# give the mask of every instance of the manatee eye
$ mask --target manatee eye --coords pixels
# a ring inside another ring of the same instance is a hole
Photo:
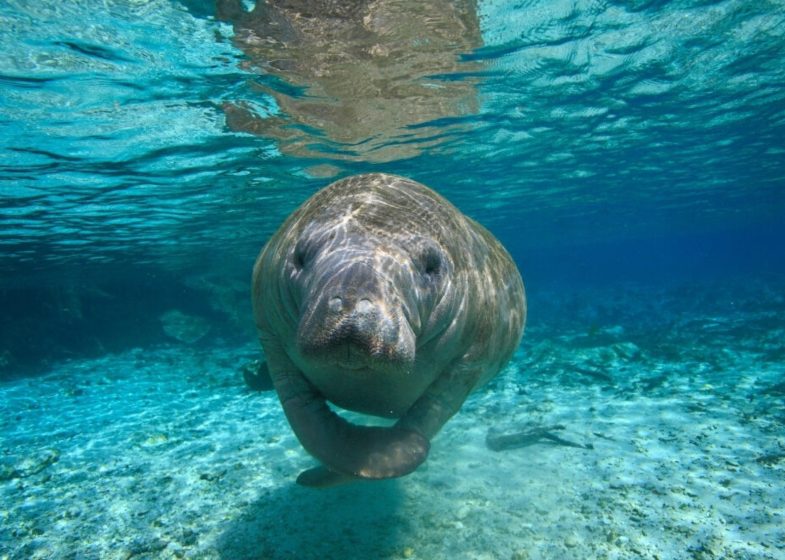
[[[307,253],[305,244],[301,241],[296,244],[292,257],[292,263],[297,270],[304,268],[306,261],[306,253]]]
[[[318,258],[319,254],[332,244],[336,236],[335,231],[331,231],[326,235],[314,235],[308,232],[304,232],[302,237],[298,240],[292,254],[292,265],[298,270],[308,267],[309,264]]]
[[[435,247],[427,247],[421,256],[420,261],[420,267],[423,274],[432,279],[438,278],[442,272],[444,264],[442,255],[439,249]]]

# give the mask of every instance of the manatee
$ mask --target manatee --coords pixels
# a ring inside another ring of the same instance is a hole
[[[310,486],[324,486],[360,479],[386,479],[411,474],[427,457],[431,440],[450,417],[456,413],[470,392],[500,372],[521,340],[527,307],[522,279],[510,255],[492,234],[430,188],[406,178],[385,174],[365,174],[342,179],[317,192],[290,215],[262,249],[254,266],[252,295],[255,320],[271,378],[287,418],[301,445],[323,465],[300,474],[297,482]],[[328,406],[328,402],[340,408],[398,420],[388,427],[351,424]]]

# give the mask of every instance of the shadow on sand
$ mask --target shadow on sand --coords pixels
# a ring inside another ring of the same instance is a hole
[[[329,489],[317,490],[297,486],[294,482],[285,483],[262,494],[258,500],[249,506],[244,514],[231,522],[215,544],[222,558],[228,560],[338,558],[379,558],[400,555],[406,543],[399,542],[401,534],[407,534],[408,522],[401,513],[405,494],[398,480],[358,483]]]

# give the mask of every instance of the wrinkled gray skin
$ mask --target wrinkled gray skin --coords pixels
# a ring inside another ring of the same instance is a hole
[[[446,200],[420,183],[392,175],[370,174],[341,179],[315,194],[290,216],[261,251],[253,271],[253,301],[255,318],[272,380],[288,420],[302,445],[325,466],[302,473],[297,482],[311,486],[326,486],[354,479],[380,479],[407,475],[426,459],[430,440],[460,407],[471,390],[493,377],[509,359],[520,341],[526,316],[524,288],[518,270],[506,250],[485,228],[468,218]],[[398,419],[392,427],[368,427],[351,424],[328,408],[326,401],[349,410]]]

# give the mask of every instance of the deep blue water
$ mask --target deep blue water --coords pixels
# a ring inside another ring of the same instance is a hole
[[[271,51],[253,51],[242,25],[218,19],[212,2],[4,2],[1,8],[0,91],[0,259],[4,346],[13,363],[50,352],[51,344],[38,345],[34,333],[49,332],[68,353],[75,332],[109,320],[118,338],[158,336],[136,326],[179,299],[178,306],[198,307],[199,296],[180,298],[190,279],[207,276],[236,289],[245,283],[257,251],[283,218],[310,194],[339,176],[381,170],[409,176],[438,190],[494,232],[515,256],[535,303],[540,286],[555,282],[570,284],[709,280],[783,273],[785,266],[785,14],[781,2],[726,1],[652,2],[482,2],[454,8],[470,23],[456,32],[454,20],[443,24],[450,39],[432,47],[435,52],[393,68],[376,94],[361,92],[362,71],[350,87],[335,87],[301,60],[315,55],[284,39]],[[388,106],[351,117],[335,111],[320,121],[310,114],[366,104],[375,95],[386,96]],[[403,51],[427,44],[429,28],[405,35],[392,23],[390,32]],[[87,316],[72,315],[62,293],[78,294]],[[340,83],[354,76],[324,63]],[[408,106],[423,107],[420,114],[401,116]],[[395,93],[405,87],[421,87],[417,94]],[[238,336],[252,335],[252,328],[241,324]],[[290,61],[271,65],[265,57]]]
[[[390,104],[389,112],[421,103],[424,114],[381,129],[357,130],[352,138],[335,138],[345,122],[336,119],[319,130],[296,102],[329,97],[306,69],[277,70],[242,42],[242,28],[217,19],[212,2],[3,3],[1,9],[0,266],[5,309],[4,340],[16,321],[29,319],[37,305],[60,306],[51,291],[89,291],[102,283],[142,285],[153,300],[174,289],[170,280],[208,273],[244,282],[257,251],[283,218],[307,196],[336,177],[358,172],[385,171],[406,175],[434,187],[497,234],[514,255],[536,301],[538,283],[653,281],[783,273],[785,262],[785,44],[781,2],[483,2],[465,9],[478,28],[441,47],[450,63],[429,67],[417,59],[389,82],[425,83],[434,91],[457,89],[462,100],[434,112],[421,95]],[[258,121],[255,133],[232,120],[233,106],[250,110]],[[356,102],[341,89],[331,103],[349,105]],[[284,119],[284,124],[265,133],[264,120]],[[147,298],[124,288],[139,309]],[[48,321],[40,309],[36,329]]]

